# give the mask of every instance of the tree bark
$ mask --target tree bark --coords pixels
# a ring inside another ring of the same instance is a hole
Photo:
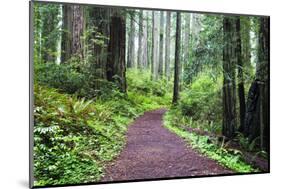
[[[244,82],[244,76],[243,78],[244,65],[242,60],[241,41],[240,22],[240,18],[236,18],[235,23],[235,27],[236,49],[237,66],[238,70],[238,88],[239,106],[239,113],[240,123],[239,130],[241,133],[244,129],[245,119],[245,101]]]
[[[76,55],[82,59],[83,57],[83,49],[82,45],[83,43],[81,38],[83,34],[83,29],[84,23],[83,25],[84,20],[83,15],[84,17],[83,8],[83,7],[79,5],[73,5],[73,19],[72,28],[73,26],[72,33],[72,44],[71,53],[72,55]]]
[[[120,91],[125,93],[126,91],[127,84],[126,83],[126,78],[125,73],[126,75],[125,56],[125,46],[126,38],[125,40],[126,35],[125,31],[126,29],[125,22],[124,18],[120,15],[119,11],[115,11],[112,17],[111,16],[110,29],[110,37],[108,49],[108,59],[106,68],[107,72],[107,80],[110,81],[115,82],[120,90]]]
[[[223,54],[223,123],[222,134],[228,138],[233,138],[235,134],[236,120],[236,109],[235,111],[236,105],[236,98],[235,72],[235,67],[236,63],[234,54],[235,54],[234,47],[233,49],[233,44],[235,44],[234,35],[235,28],[234,25],[234,21],[233,17],[225,16],[223,20],[223,29],[224,39]]]
[[[70,56],[77,56],[81,58],[82,60],[83,56],[83,47],[82,45],[83,43],[81,38],[83,34],[84,24],[84,18],[83,7],[79,5],[63,5],[63,29],[62,42],[61,46],[62,48],[61,61],[62,63],[66,61],[72,57]]]
[[[180,53],[181,35],[181,13],[179,12],[177,12],[176,29],[176,36],[175,53],[175,61],[174,78],[174,86],[173,95],[173,99],[172,103],[175,104],[179,103],[178,102],[179,96],[179,78],[180,60]]]

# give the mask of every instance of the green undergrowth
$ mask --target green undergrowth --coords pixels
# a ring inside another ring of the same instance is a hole
[[[63,92],[59,86],[56,90],[54,85],[45,85],[46,81],[43,82],[35,81],[34,90],[35,103],[34,110],[34,164],[35,186],[53,185],[62,184],[74,184],[99,181],[103,174],[105,165],[120,153],[125,143],[125,136],[128,124],[144,112],[162,107],[166,107],[170,101],[171,95],[166,92],[164,86],[160,89],[157,82],[152,82],[148,79],[150,76],[141,72],[131,71],[127,76],[128,84],[128,90],[127,95],[113,89],[108,96],[104,93],[103,97],[91,99],[82,98],[77,94],[68,94]],[[152,88],[148,91],[140,85],[146,85]],[[69,86],[73,85],[70,82]]]
[[[240,151],[232,149],[233,150],[227,150],[224,146],[224,142],[218,142],[217,140],[212,142],[213,139],[208,136],[204,136],[198,135],[192,132],[188,132],[181,124],[180,119],[183,116],[178,112],[180,112],[177,108],[173,108],[166,113],[164,117],[164,123],[165,127],[182,138],[195,149],[201,153],[212,159],[217,161],[222,165],[238,173],[258,172],[258,170],[253,168],[253,167],[245,162]]]

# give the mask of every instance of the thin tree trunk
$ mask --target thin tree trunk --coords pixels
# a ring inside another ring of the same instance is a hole
[[[147,30],[147,68],[149,69],[151,65],[152,59],[151,60],[152,55],[151,54],[152,44],[151,40],[152,36],[151,27],[152,29],[152,22],[150,22],[150,17],[149,19],[150,15],[150,11],[148,11],[146,12],[147,18],[146,16]]]
[[[175,53],[175,61],[174,78],[174,86],[173,95],[173,99],[172,103],[175,104],[179,103],[178,102],[179,96],[179,78],[180,60],[180,53],[181,35],[181,13],[179,12],[177,12],[176,29],[176,36]]]
[[[158,71],[161,78],[163,75],[163,59],[164,43],[164,13],[162,10],[160,13],[160,34],[159,39],[160,37],[159,48],[159,69]]]
[[[156,79],[158,78],[158,71],[159,65],[158,56],[158,52],[159,36],[159,15],[158,11],[153,11],[153,51],[152,53],[153,61],[153,79],[157,80]]]
[[[134,18],[134,14],[131,14],[130,17],[130,26],[129,39],[128,56],[128,65],[127,63],[128,68],[131,68],[135,66],[135,40],[134,42],[135,36],[135,27]]]
[[[166,16],[166,34],[165,51],[165,74],[168,79],[169,81],[170,79],[170,39],[171,23],[171,12],[169,11],[167,11]]]
[[[143,52],[142,54],[143,50],[142,48],[143,36],[143,10],[140,10],[139,15],[139,26],[138,41],[138,68],[142,69],[143,67]]]
[[[184,40],[184,61],[183,61],[184,63],[183,70],[186,70],[188,64],[189,50],[189,43],[190,27],[190,15],[191,14],[187,13],[185,15],[185,25]]]
[[[147,29],[147,18],[143,19],[143,39],[142,46],[143,44],[142,49],[143,49],[142,53],[143,51],[143,55],[142,59],[143,57],[142,63],[143,61],[143,68],[147,68],[148,53],[147,46],[148,46],[147,43],[147,36],[148,38]]]

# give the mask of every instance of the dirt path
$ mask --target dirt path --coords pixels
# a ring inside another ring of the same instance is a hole
[[[160,109],[144,113],[144,115],[140,117],[129,127],[127,135],[127,144],[119,156],[112,164],[107,167],[105,176],[101,181],[113,181],[128,180],[161,178],[205,175],[224,174],[232,172],[224,168],[214,161],[202,156],[190,147],[180,138],[163,127],[162,118],[165,111],[164,109]]]

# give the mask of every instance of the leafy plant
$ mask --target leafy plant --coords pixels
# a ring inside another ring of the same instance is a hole
[[[126,95],[113,88],[108,87],[109,95],[103,92],[94,99],[88,100],[86,98],[76,97],[80,95],[62,94],[63,90],[52,81],[53,76],[51,76],[45,81],[39,79],[35,81],[34,92],[35,97],[34,116],[34,157],[35,185],[38,186],[60,184],[71,184],[97,181],[102,177],[105,164],[119,154],[125,142],[125,136],[127,127],[132,120],[144,112],[153,109],[169,105],[171,95],[166,93],[164,97],[155,96],[152,92],[144,92],[143,90],[137,89],[129,83],[132,90]],[[138,72],[128,81],[137,82],[141,76],[141,72]],[[50,88],[50,86],[57,86],[59,89]],[[44,70],[50,65],[45,65]],[[36,73],[41,73],[42,71]]]

